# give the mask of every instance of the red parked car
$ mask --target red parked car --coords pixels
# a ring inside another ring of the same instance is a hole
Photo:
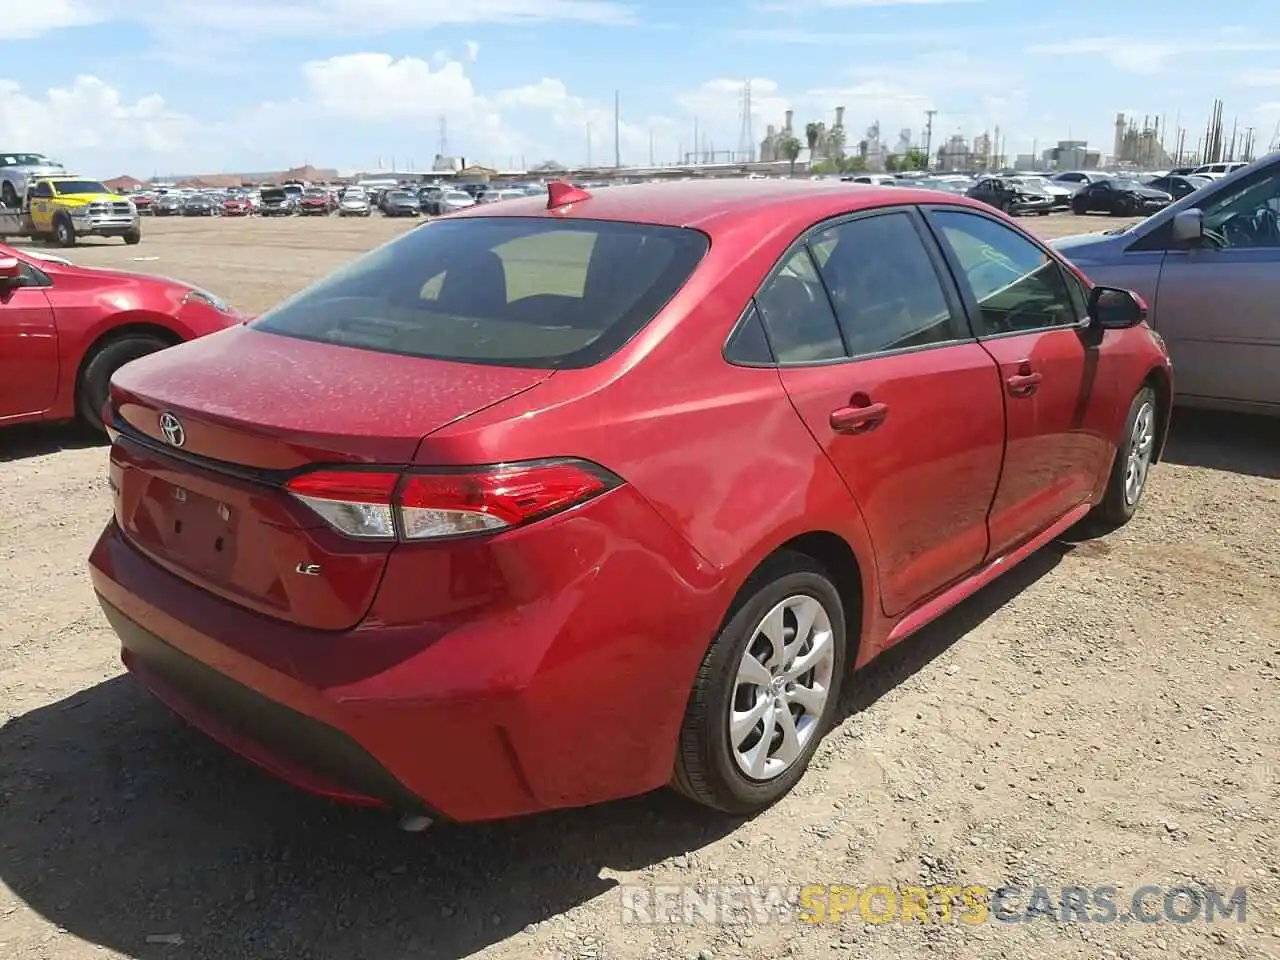
[[[1172,389],[1170,363],[1135,294],[1094,286],[1004,215],[964,198],[905,187],[852,189],[839,183],[725,182],[623,186],[594,195],[556,183],[547,196],[486,206],[407,232],[243,327],[130,364],[112,382],[110,473],[116,512],[91,554],[91,577],[133,673],[176,712],[273,773],[323,795],[392,808],[417,827],[434,817],[478,821],[638,794],[668,783],[708,806],[744,814],[771,804],[796,784],[829,723],[847,675],[1082,520],[1115,527],[1132,516],[1165,439]]]
[[[233,196],[225,199],[222,203],[222,211],[225,216],[250,216],[253,212],[253,206],[247,197],[241,196]]]
[[[0,244],[0,425],[79,418],[102,431],[101,411],[105,405],[111,376],[123,363],[166,347],[241,323],[245,319],[214,295],[175,281],[139,274],[74,266],[58,257],[36,256]]]

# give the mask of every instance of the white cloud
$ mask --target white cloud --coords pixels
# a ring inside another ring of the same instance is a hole
[[[302,68],[312,104],[320,111],[336,119],[366,124],[393,124],[406,122],[433,125],[444,117],[451,129],[450,139],[467,144],[469,152],[489,155],[518,153],[529,144],[504,124],[500,114],[487,99],[477,93],[463,63],[438,53],[434,63],[411,57],[395,58],[385,53],[356,53],[308,63]]]
[[[1280,69],[1272,68],[1256,68],[1242,71],[1234,75],[1234,81],[1237,86],[1256,88],[1280,87]]]
[[[613,166],[616,150],[624,163],[647,163],[651,153],[658,162],[670,162],[678,148],[678,127],[670,118],[656,115],[637,118],[628,113],[626,101],[622,101],[616,118],[613,103],[604,104],[573,95],[559,79],[543,78],[535,83],[503,91],[492,97],[494,105],[520,114],[543,113],[559,134],[551,144],[550,137],[538,138],[540,150],[565,164],[586,163],[589,146],[591,163],[600,166]]]
[[[131,157],[166,155],[190,149],[197,124],[192,118],[170,110],[161,96],[149,95],[130,103],[115,89],[94,76],[80,76],[68,87],[49,89],[42,97],[25,92],[16,82],[0,79],[0,128],[10,142],[34,145],[71,163],[77,154],[116,159],[119,163]]]
[[[1197,40],[1149,41],[1142,40],[1136,41],[1126,37],[1106,37],[1084,38],[1058,43],[1031,45],[1024,52],[1036,56],[1102,56],[1120,70],[1138,74],[1151,75],[1164,71],[1171,59],[1179,55],[1195,56],[1198,60],[1207,55],[1229,53],[1263,53],[1280,51],[1280,42],[1259,42],[1237,39],[1238,30],[1225,30],[1217,37],[1208,37]]]
[[[470,0],[462,4],[451,0],[415,0],[410,4],[399,0],[298,0],[277,4],[263,4],[254,0],[226,0],[215,5],[199,0],[99,0],[110,19],[134,21],[169,31],[197,28],[222,34],[242,32],[246,23],[252,25],[250,40],[278,36],[331,38],[337,30],[345,35],[374,36],[405,29],[422,29],[448,25],[491,23],[507,24],[565,21],[620,25],[635,22],[632,7],[610,0]]]
[[[772,11],[792,11],[798,8],[833,10],[898,7],[910,7],[982,3],[986,0],[798,0],[794,3],[772,2],[764,2],[757,4],[757,9]]]
[[[0,40],[32,39],[62,28],[86,25],[98,22],[100,15],[80,0],[42,0],[38,3],[21,0],[0,0]]]
[[[780,27],[763,27],[729,30],[723,31],[721,35],[727,40],[735,42],[756,43],[773,46],[782,45],[903,48],[915,45],[939,44],[954,45],[961,36],[958,32],[920,31],[896,32],[831,31]]]

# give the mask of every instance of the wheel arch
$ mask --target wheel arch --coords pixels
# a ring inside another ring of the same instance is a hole
[[[1172,410],[1172,385],[1171,378],[1167,370],[1158,366],[1151,369],[1143,379],[1142,386],[1152,388],[1156,395],[1157,417],[1156,444],[1152,457],[1152,464],[1160,462],[1164,451]]]
[[[727,610],[722,625],[730,620],[739,607],[750,597],[756,575],[769,561],[781,554],[794,553],[806,556],[825,570],[840,596],[844,610],[848,648],[847,666],[852,669],[858,662],[868,630],[867,613],[874,607],[869,601],[874,599],[874,565],[870,560],[862,561],[846,538],[828,530],[813,530],[793,536],[776,545],[758,560],[739,585]]]
[[[78,405],[86,369],[95,356],[108,345],[131,336],[151,336],[165,342],[166,346],[174,346],[186,339],[169,325],[145,311],[114,318],[89,344],[83,352],[77,365],[74,383],[74,400]]]

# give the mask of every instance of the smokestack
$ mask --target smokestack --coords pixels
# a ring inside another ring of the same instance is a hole
[[[843,121],[845,109],[842,105],[835,108],[835,127],[843,127]]]
[[[793,129],[793,110],[788,109],[785,113],[784,129],[786,133],[792,133]]]

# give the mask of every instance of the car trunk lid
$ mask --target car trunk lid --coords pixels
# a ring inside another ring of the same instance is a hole
[[[311,342],[238,327],[137,360],[118,371],[112,383],[112,421],[115,434],[110,467],[117,522],[135,545],[175,575],[259,613],[316,629],[348,630],[362,619],[372,602],[394,542],[345,538],[283,489],[285,480],[310,466],[408,465],[424,435],[531,388],[551,375],[551,371],[433,361]]]

